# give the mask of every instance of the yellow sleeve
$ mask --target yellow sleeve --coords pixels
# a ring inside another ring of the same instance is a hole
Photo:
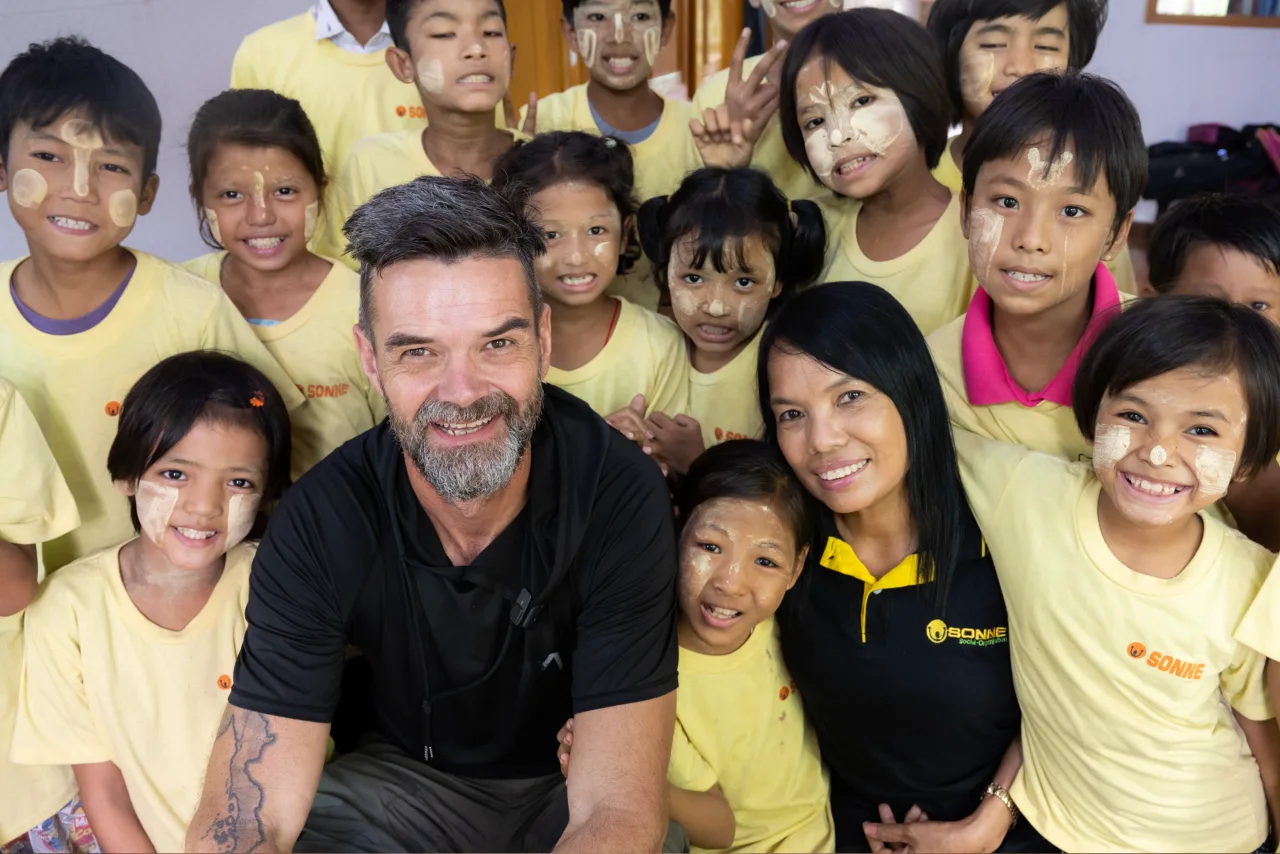
[[[682,724],[677,719],[672,746],[668,772],[668,781],[674,786],[691,791],[706,792],[718,783],[718,778],[708,762],[692,744],[687,735]]]
[[[1280,562],[1270,572],[1234,635],[1236,641],[1269,658],[1280,660]]]
[[[952,428],[961,479],[968,502],[980,527],[984,529],[997,524],[1000,507],[1009,494],[1016,471],[1031,454],[1024,446],[985,439],[965,430]]]
[[[253,62],[251,51],[246,40],[242,42],[233,59],[230,84],[231,89],[246,89],[261,88],[258,84],[254,71]]]
[[[113,760],[111,748],[95,725],[85,689],[77,625],[73,609],[59,594],[56,574],[42,589],[26,613],[24,624],[24,663],[20,684],[11,760],[19,764],[40,765],[89,764]]]
[[[1265,685],[1264,676],[1267,657],[1243,643],[1239,643],[1230,666],[1220,674],[1220,688],[1231,707],[1250,720],[1263,721],[1272,719],[1274,714]]]
[[[354,154],[349,156],[335,179],[331,183],[326,195],[325,203],[318,227],[312,242],[312,250],[315,254],[339,261],[351,269],[358,271],[359,267],[346,252],[347,241],[343,229],[347,220],[358,205],[352,201],[355,197],[354,178],[358,166]]]
[[[1120,294],[1137,295],[1138,291],[1135,273],[1129,248],[1127,243],[1118,256],[1110,262],[1105,263],[1107,267],[1112,274]]]
[[[655,354],[657,362],[657,373],[650,395],[649,413],[661,412],[669,416],[686,413],[689,407],[688,396],[688,378],[689,364],[684,352],[682,338],[674,337],[669,340],[667,335],[654,336]]]
[[[287,408],[292,411],[305,403],[305,399],[288,375],[256,336],[225,293],[219,290],[215,307],[204,330],[201,345],[204,349],[226,352],[238,357],[259,369],[277,389],[281,395]]]
[[[17,544],[37,544],[54,539],[75,529],[80,521],[75,501],[33,415],[16,390],[4,383],[0,383],[0,475],[0,539]]]

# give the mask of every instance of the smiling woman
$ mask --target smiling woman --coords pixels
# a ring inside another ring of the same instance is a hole
[[[1007,831],[1013,818],[1003,801],[1021,763],[1017,748],[1019,716],[1009,664],[1007,617],[995,572],[961,488],[942,393],[925,342],[906,311],[886,291],[865,283],[827,284],[793,298],[766,328],[761,344],[759,391],[766,431],[809,492],[823,505],[803,577],[778,610],[784,652],[831,772],[831,798],[840,850],[865,850],[896,830],[873,822],[913,820],[911,843],[925,851],[946,843],[954,850],[1035,850],[1042,840]],[[867,686],[875,686],[875,702],[868,701]]]

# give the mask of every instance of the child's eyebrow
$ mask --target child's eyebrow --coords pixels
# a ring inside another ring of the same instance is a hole
[[[65,144],[67,143],[60,137],[45,131],[33,130],[30,135],[29,139],[32,139],[45,142],[53,142]]]
[[[1011,33],[1011,29],[1008,25],[991,22],[979,28],[976,35],[997,34],[1002,34],[1007,35]]]
[[[1054,36],[1065,39],[1067,37],[1067,33],[1063,30],[1061,28],[1049,26],[1039,27],[1035,32],[1035,35],[1040,36]]]
[[[1224,414],[1217,410],[1211,409],[1207,410],[1200,410],[1190,413],[1195,417],[1215,419],[1220,421],[1227,422],[1228,420]]]

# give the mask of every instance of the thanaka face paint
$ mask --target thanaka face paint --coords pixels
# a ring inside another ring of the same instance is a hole
[[[24,208],[37,208],[48,195],[48,184],[43,175],[36,170],[25,168],[14,172],[10,188],[11,195],[15,203]]]
[[[585,67],[590,68],[596,65],[598,38],[595,30],[585,29],[578,29],[577,36],[578,51]]]
[[[656,27],[645,29],[642,34],[643,47],[647,65],[652,69],[661,50],[661,30]]]
[[[656,0],[589,0],[574,11],[574,23],[578,52],[585,65],[613,78],[616,85],[630,85],[649,76],[661,49],[662,31],[661,11]]]
[[[73,191],[82,198],[89,195],[89,171],[94,152],[105,146],[100,132],[88,120],[73,118],[64,122],[60,131],[60,136],[73,150],[74,169],[73,178]]]
[[[1149,462],[1154,466],[1163,466],[1169,457],[1162,445],[1157,444],[1151,450],[1149,456]]]
[[[962,99],[966,104],[975,107],[989,103],[992,97],[991,88],[994,79],[996,62],[995,55],[989,51],[979,51],[966,56],[962,53],[960,73],[960,84]]]
[[[224,550],[229,550],[244,540],[250,533],[256,520],[262,496],[258,493],[252,494],[237,494],[231,497],[228,505],[227,518],[227,529],[224,546]]]
[[[1108,424],[1099,423],[1095,430],[1093,467],[1100,474],[1115,468],[1116,464],[1128,454],[1132,439],[1131,428],[1126,425]]]
[[[992,264],[1001,242],[1004,218],[995,211],[987,208],[977,208],[970,211],[969,234],[969,248],[971,265],[976,274],[980,274],[980,284],[985,284],[990,278]]]
[[[1051,163],[1045,162],[1039,148],[1033,147],[1027,150],[1027,158],[1030,165],[1027,180],[1028,184],[1035,190],[1041,190],[1051,187],[1056,187],[1060,182],[1064,172],[1074,159],[1072,151],[1064,151]]]
[[[157,546],[161,545],[166,533],[179,496],[178,488],[143,480],[138,483],[135,495],[135,502],[141,531]]]
[[[910,126],[904,109],[898,97],[890,90],[866,86],[856,82],[839,89],[829,80],[812,89],[805,99],[806,105],[817,109],[805,111],[803,121],[819,116],[823,119],[822,125],[809,132],[805,140],[806,151],[816,173],[823,179],[831,178],[837,161],[850,157],[883,156]],[[874,98],[869,104],[861,105],[855,103],[864,98]]]
[[[1226,494],[1235,473],[1237,456],[1233,450],[1204,444],[1197,444],[1194,466],[1200,491],[1207,496],[1220,496]]]
[[[309,242],[312,238],[315,232],[319,210],[319,200],[312,202],[306,206],[304,214],[304,240]]]
[[[775,0],[760,0],[760,5],[768,18],[775,18],[777,15],[777,9]]]
[[[207,207],[203,209],[206,220],[208,223],[211,235],[216,243],[220,245],[224,245],[220,231],[217,212],[212,209]]]
[[[253,174],[254,182],[254,203],[256,207],[265,210],[266,206],[265,199],[265,179],[261,171],[254,170]]]
[[[138,206],[138,198],[131,188],[115,191],[108,199],[108,212],[113,223],[120,228],[131,228],[136,221]]]
[[[418,81],[425,91],[435,94],[442,92],[444,88],[444,75],[441,61],[437,58],[428,59],[424,58],[417,63]]]

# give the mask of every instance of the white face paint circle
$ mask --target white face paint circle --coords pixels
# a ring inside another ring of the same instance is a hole
[[[418,81],[425,91],[436,94],[444,90],[444,77],[441,60],[435,58],[431,59],[424,58],[418,62],[417,67]]]
[[[138,208],[138,196],[130,189],[124,189],[113,192],[108,201],[108,212],[113,223],[120,228],[131,228],[136,220]]]
[[[25,168],[15,172],[11,182],[10,193],[15,203],[24,208],[34,208],[39,206],[48,195],[48,184],[43,175],[36,170]]]
[[[1167,452],[1162,446],[1157,444],[1151,450],[1149,457],[1150,463],[1154,466],[1163,466],[1168,458]]]

